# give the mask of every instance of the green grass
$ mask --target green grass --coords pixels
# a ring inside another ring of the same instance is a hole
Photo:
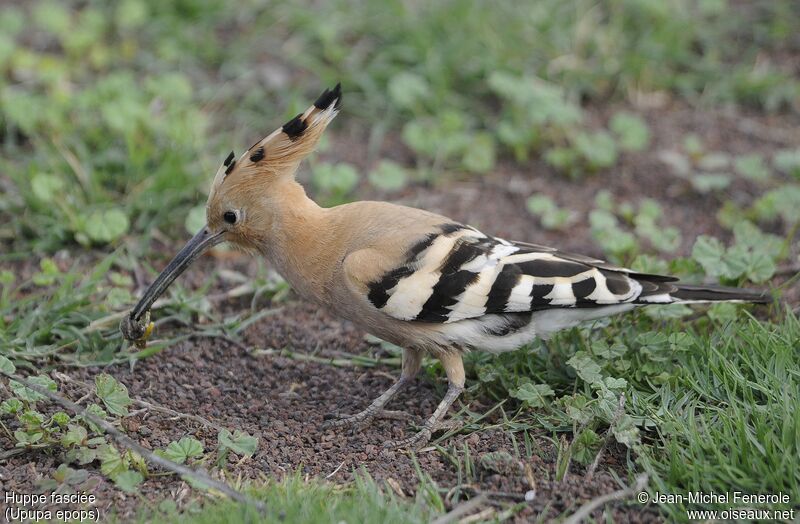
[[[655,486],[664,492],[713,491],[730,491],[732,487],[748,493],[788,493],[795,508],[800,497],[800,358],[797,351],[800,338],[800,323],[796,316],[787,315],[783,321],[775,324],[761,323],[751,319],[743,319],[706,335],[698,336],[691,352],[681,362],[682,372],[672,391],[655,392],[664,414],[653,445],[648,447],[641,460],[643,467],[655,474]],[[679,508],[664,507],[676,514]]]
[[[742,311],[733,319],[714,323],[704,319],[693,322],[654,322],[641,315],[637,322],[621,319],[602,331],[576,330],[559,336],[531,352],[520,351],[503,355],[499,363],[484,355],[471,355],[469,370],[482,384],[481,388],[501,400],[511,394],[536,409],[527,420],[514,418],[515,427],[536,434],[547,428],[554,432],[571,431],[577,436],[569,451],[579,464],[592,462],[601,442],[593,437],[580,438],[583,432],[601,434],[609,429],[617,441],[626,443],[633,453],[629,457],[632,472],[642,470],[651,475],[650,490],[684,495],[691,491],[766,493],[788,493],[794,507],[800,498],[800,356],[797,344],[800,339],[800,319],[787,311],[772,322],[758,321]],[[681,520],[682,507],[663,505],[672,518]],[[619,395],[624,395],[625,403],[621,417],[617,410]],[[545,396],[530,394],[534,389]]]
[[[341,79],[346,89],[348,121],[368,137],[370,158],[389,132],[397,133],[416,154],[418,177],[437,176],[445,166],[480,173],[492,168],[498,155],[511,153],[520,161],[537,154],[568,175],[580,176],[613,166],[620,151],[645,146],[636,137],[646,132],[633,114],[619,113],[605,130],[587,122],[580,100],[622,99],[637,92],[667,90],[694,103],[742,103],[777,111],[796,105],[800,84],[776,66],[756,60],[760,53],[791,50],[787,37],[800,18],[789,0],[740,9],[722,1],[692,2],[682,1],[618,0],[601,4],[549,0],[521,9],[516,2],[498,2],[489,9],[469,1],[455,0],[410,7],[401,2],[340,1],[311,6],[301,2],[245,1],[230,9],[223,2],[128,0],[117,3],[32,2],[28,8],[4,6],[0,45],[0,123],[6,188],[0,198],[0,238],[16,251],[53,251],[65,245],[100,246],[117,243],[129,232],[148,235],[158,226],[174,232],[190,207],[197,204],[211,174],[232,145],[250,143],[308,103],[321,88]],[[297,72],[297,82],[287,80],[289,72]]]
[[[266,503],[267,511],[261,514],[254,508],[223,500],[197,505],[182,513],[177,512],[173,503],[169,499],[149,509],[142,511],[138,520],[142,522],[163,521],[198,524],[211,523],[273,522],[281,521],[290,522],[326,523],[354,522],[373,523],[428,523],[437,516],[438,512],[432,508],[420,497],[417,501],[399,500],[386,485],[382,488],[367,475],[360,474],[352,485],[343,487],[319,479],[304,480],[299,472],[287,476],[281,481],[268,481],[253,484],[245,491],[251,496]]]
[[[130,291],[132,284],[130,269],[135,262],[125,250],[119,250],[98,261],[79,259],[63,272],[50,257],[42,259],[39,270],[28,280],[18,280],[11,271],[0,272],[3,285],[0,295],[0,341],[4,355],[17,360],[18,366],[34,370],[42,363],[54,365],[82,366],[126,362],[152,355],[187,337],[182,335],[156,340],[140,351],[124,349],[118,327],[121,315],[135,300]],[[256,308],[257,298],[279,301],[286,291],[286,284],[267,276],[263,266],[249,281],[247,295],[253,297],[250,308],[225,316],[214,310],[206,292],[215,279],[215,274],[210,274],[206,286],[189,291],[179,283],[174,286],[156,322],[157,326],[172,322],[190,325],[199,314],[210,319],[209,330],[194,331],[201,336],[235,336],[244,329],[273,310]],[[84,265],[90,265],[89,272],[85,271]]]
[[[125,363],[148,357],[188,336],[189,328],[171,332],[141,352],[122,346],[116,327],[120,313],[130,306],[135,268],[151,278],[162,263],[152,240],[178,240],[196,229],[209,179],[231,147],[238,152],[303,108],[324,87],[341,80],[345,93],[344,115],[334,133],[365,142],[363,167],[312,160],[309,167],[312,190],[328,204],[351,200],[361,180],[387,193],[409,185],[482,175],[503,162],[544,161],[553,172],[571,178],[613,176],[631,154],[657,158],[686,195],[723,204],[717,218],[728,239],[698,238],[690,257],[673,257],[683,233],[667,225],[670,210],[653,200],[619,201],[602,191],[589,209],[570,209],[548,195],[533,195],[527,207],[543,229],[567,232],[576,221],[585,221],[610,260],[644,271],[671,272],[689,280],[712,279],[731,285],[767,285],[780,266],[794,263],[800,189],[800,150],[794,147],[748,153],[714,149],[692,133],[656,151],[651,126],[630,102],[656,93],[701,110],[735,107],[759,114],[798,113],[800,84],[783,60],[798,53],[792,34],[800,24],[800,12],[791,0],[765,2],[618,0],[603,2],[543,0],[524,7],[506,0],[487,5],[464,0],[411,4],[400,0],[311,2],[245,0],[233,6],[220,0],[88,2],[39,0],[0,7],[0,353],[28,373],[59,366]],[[495,423],[513,430],[522,442],[548,437],[558,444],[560,469],[591,463],[608,433],[628,448],[629,481],[642,470],[651,474],[650,489],[682,494],[690,490],[787,492],[799,502],[799,324],[796,313],[776,307],[755,319],[736,306],[716,306],[698,318],[686,307],[657,309],[562,334],[551,341],[496,358],[472,353],[468,361],[472,394],[504,399],[507,418]],[[270,518],[331,521],[427,520],[443,510],[440,489],[421,479],[419,502],[395,501],[367,479],[347,488],[292,477],[253,488],[253,494],[270,502]],[[179,282],[172,286],[157,323],[204,326],[200,336],[234,336],[267,313],[255,305],[224,317],[205,297],[208,288],[189,290]],[[166,507],[145,509],[188,521],[238,521],[240,509],[225,501],[177,516]],[[280,300],[287,288],[261,271],[252,278],[252,295]],[[38,431],[36,415],[5,412],[4,424]],[[377,161],[379,149],[410,150],[412,162]],[[448,450],[461,476],[474,474],[470,456]],[[730,196],[728,188],[743,179],[750,194]],[[64,428],[46,421],[56,447]],[[677,506],[662,507],[671,519],[685,519]],[[485,429],[489,423],[475,416],[469,430]],[[599,118],[597,109],[620,108]],[[303,515],[301,501],[314,510]]]

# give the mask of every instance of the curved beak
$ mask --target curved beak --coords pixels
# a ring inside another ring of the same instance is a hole
[[[183,273],[196,258],[208,249],[224,240],[224,231],[215,234],[211,232],[208,226],[204,226],[200,231],[191,238],[188,242],[177,254],[146,291],[129,315],[130,319],[137,323],[159,297],[179,275]]]

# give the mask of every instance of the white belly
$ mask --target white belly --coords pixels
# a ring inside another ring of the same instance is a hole
[[[515,350],[537,338],[547,339],[555,332],[575,326],[581,323],[625,312],[638,306],[634,304],[619,304],[597,308],[574,308],[550,309],[531,313],[530,322],[516,330],[498,335],[491,332],[500,330],[508,321],[501,315],[490,315],[441,325],[438,330],[446,342],[462,347],[497,353]]]

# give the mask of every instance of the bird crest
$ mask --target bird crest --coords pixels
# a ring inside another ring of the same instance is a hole
[[[257,142],[236,159],[233,150],[227,157],[215,175],[209,195],[209,204],[227,183],[234,181],[236,186],[249,186],[248,182],[263,183],[265,175],[273,177],[293,176],[302,160],[313,151],[325,129],[338,113],[341,103],[341,87],[339,83],[332,89],[326,89],[308,109],[296,116],[264,138]]]

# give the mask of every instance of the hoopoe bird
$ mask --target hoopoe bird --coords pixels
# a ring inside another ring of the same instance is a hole
[[[387,443],[387,447],[418,447],[427,443],[466,384],[461,354],[472,349],[499,352],[514,350],[539,337],[546,338],[554,332],[588,321],[653,304],[729,301],[765,303],[770,300],[763,292],[713,286],[682,284],[673,277],[637,272],[593,258],[563,252],[541,245],[503,240],[435,213],[385,202],[361,201],[324,209],[311,200],[294,176],[302,159],[310,153],[341,107],[341,86],[323,92],[313,105],[236,158],[230,153],[213,179],[206,206],[207,222],[166,267],[119,326],[126,340],[141,341],[151,328],[149,307],[200,254],[222,241],[266,258],[302,298],[318,303],[374,335],[404,348],[400,378],[362,412],[325,421],[330,428],[365,424],[382,414],[388,401],[419,372],[425,353],[440,359],[450,385],[443,399],[419,432],[403,440]]]

